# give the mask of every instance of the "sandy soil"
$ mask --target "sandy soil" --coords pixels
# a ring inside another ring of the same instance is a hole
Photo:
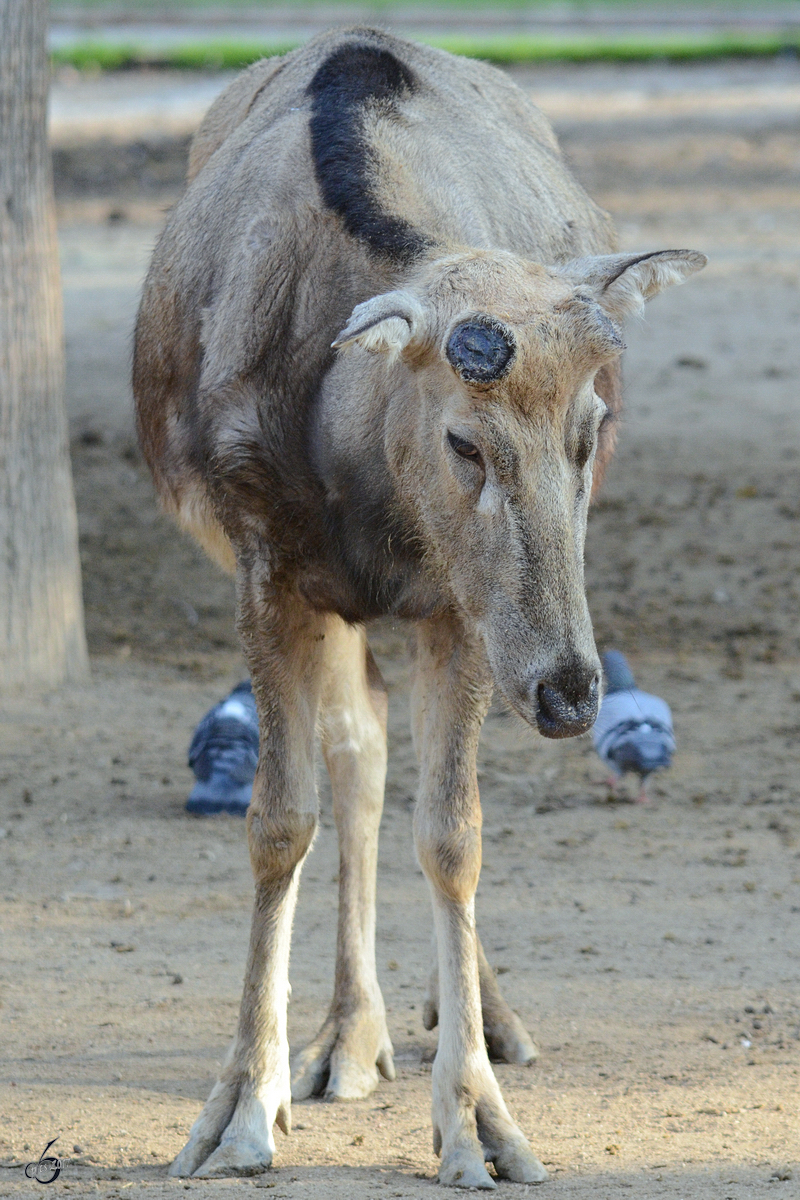
[[[554,1177],[541,1196],[790,1200],[798,1191],[800,1036],[800,662],[799,339],[800,295],[800,72],[794,63],[685,68],[555,70],[521,76],[553,118],[579,174],[618,218],[625,247],[695,245],[713,257],[705,275],[651,305],[648,323],[629,332],[627,417],[618,456],[591,522],[587,552],[590,597],[600,643],[628,649],[643,685],[669,699],[680,747],[674,768],[654,784],[649,808],[611,802],[588,740],[550,744],[494,709],[482,743],[486,857],[478,900],[480,930],[506,993],[541,1045],[534,1068],[496,1067],[509,1106]],[[0,1072],[0,1197],[32,1194],[22,1168],[55,1136],[65,1167],[52,1192],[104,1197],[219,1196],[265,1187],[283,1198],[437,1197],[431,1144],[428,1079],[435,1040],[419,1020],[429,953],[428,898],[410,843],[415,772],[406,718],[404,631],[383,624],[374,644],[391,689],[391,760],[380,862],[378,957],[400,1077],[360,1104],[297,1104],[291,1139],[279,1134],[277,1168],[257,1180],[183,1183],[164,1175],[211,1085],[236,1021],[252,890],[241,822],[192,820],[184,813],[186,745],[196,718],[242,674],[233,632],[231,587],[159,515],[132,435],[127,386],[130,324],[147,255],[180,175],[183,135],[161,136],[156,150],[143,139],[61,147],[59,165],[71,418],[93,680],[89,687],[4,704],[0,785],[3,1063]],[[337,855],[324,785],[321,833],[304,873],[292,961],[291,1043],[299,1048],[323,1019],[332,983]]]

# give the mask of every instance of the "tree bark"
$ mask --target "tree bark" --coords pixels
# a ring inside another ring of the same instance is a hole
[[[47,42],[48,0],[0,0],[0,692],[30,686],[50,686],[88,676],[77,536],[77,519],[72,484],[64,394],[63,317],[50,159],[47,137],[47,102],[50,70]]]

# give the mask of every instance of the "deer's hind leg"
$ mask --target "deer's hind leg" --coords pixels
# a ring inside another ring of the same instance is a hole
[[[476,937],[483,1026],[484,1037],[491,1060],[517,1065],[527,1065],[538,1058],[538,1049],[517,1014],[511,1009],[500,990],[495,973],[486,958],[480,939]],[[423,1009],[423,1024],[429,1031],[437,1026],[439,1017],[439,995],[438,962],[435,958],[429,981]],[[434,940],[434,954],[437,946]]]
[[[386,1079],[394,1079],[393,1054],[375,964],[375,897],[379,826],[382,812],[386,769],[386,691],[368,647],[363,627],[348,626],[338,618],[329,618],[325,642],[325,665],[320,712],[322,747],[332,786],[334,820],[338,831],[340,855],[338,937],[334,995],[329,1014],[315,1040],[298,1055],[292,1077],[292,1098],[299,1100],[324,1091],[330,1099],[359,1099],[375,1090],[379,1071]]]

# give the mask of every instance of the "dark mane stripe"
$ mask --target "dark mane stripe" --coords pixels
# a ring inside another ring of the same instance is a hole
[[[375,160],[363,134],[363,116],[366,105],[378,105],[387,116],[396,110],[396,101],[414,92],[419,84],[415,74],[391,52],[367,41],[353,41],[341,45],[321,64],[308,87],[312,100],[310,129],[316,176],[326,206],[341,215],[348,232],[368,245],[373,252],[404,264],[410,263],[424,252],[430,242],[406,221],[382,212],[370,185]]]

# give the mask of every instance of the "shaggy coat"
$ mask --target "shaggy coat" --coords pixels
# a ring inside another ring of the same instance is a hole
[[[159,241],[145,285],[136,334],[134,386],[142,445],[164,503],[227,565],[233,565],[222,533],[240,532],[242,510],[255,519],[277,569],[314,579],[308,586],[330,589],[326,603],[350,621],[396,612],[396,586],[377,570],[374,553],[388,525],[412,560],[421,554],[371,453],[332,504],[325,447],[314,443],[315,408],[323,379],[336,360],[331,345],[357,304],[395,288],[428,262],[469,251],[505,250],[535,263],[556,264],[617,249],[613,225],[568,173],[549,124],[524,94],[500,72],[484,64],[361,29],[323,36],[284,58],[260,61],[241,75],[213,105],[193,141],[188,186]],[[596,387],[609,409],[601,429],[594,477],[598,480],[614,446],[614,418],[621,405],[618,361],[600,367]]]
[[[443,1183],[493,1189],[486,1161],[501,1178],[534,1183],[548,1176],[505,1107],[487,1056],[526,1063],[537,1051],[502,997],[475,932],[474,899],[482,859],[476,757],[480,729],[495,686],[522,717],[550,738],[584,733],[596,716],[601,676],[582,581],[588,500],[612,451],[620,394],[621,319],[658,291],[699,269],[706,260],[689,250],[617,255],[612,224],[567,171],[549,125],[521,91],[495,69],[362,28],[325,34],[287,57],[257,63],[237,79],[211,108],[191,148],[188,188],[167,222],[147,277],[136,329],[134,385],[141,442],[164,503],[220,564],[236,573],[239,629],[259,709],[261,746],[247,828],[256,896],[239,1026],[228,1060],[171,1173],[204,1176],[257,1173],[273,1162],[275,1122],[288,1133],[292,1097],[362,1098],[395,1069],[375,962],[375,873],[386,764],[386,694],[363,625],[379,615],[408,619],[415,633],[412,718],[421,776],[413,826],[417,853],[431,890],[438,953],[423,1018],[441,1031],[433,1075],[433,1137]],[[300,871],[317,826],[314,738],[319,737],[330,777],[341,858],[336,976],[330,1016],[290,1071],[286,1024],[290,931]]]

